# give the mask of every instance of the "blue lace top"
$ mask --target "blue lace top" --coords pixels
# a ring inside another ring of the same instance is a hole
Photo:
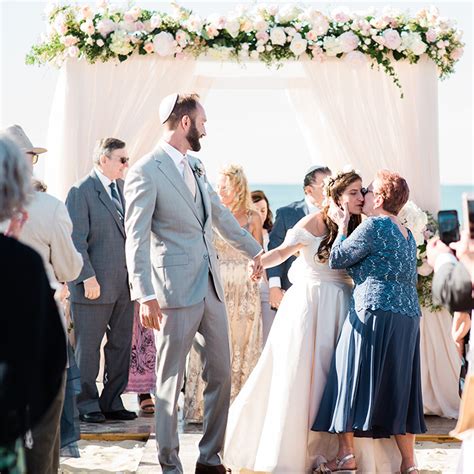
[[[421,317],[416,286],[417,281],[416,243],[409,230],[407,240],[388,216],[368,217],[348,238],[339,235],[333,244],[329,260],[329,266],[334,269],[347,269],[355,284],[351,306],[357,312],[367,309],[389,311],[406,315],[410,317]]]

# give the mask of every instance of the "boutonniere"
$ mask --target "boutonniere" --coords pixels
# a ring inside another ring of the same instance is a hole
[[[205,173],[204,167],[203,166],[201,162],[196,162],[194,165],[193,170],[196,176],[198,177],[202,177]]]

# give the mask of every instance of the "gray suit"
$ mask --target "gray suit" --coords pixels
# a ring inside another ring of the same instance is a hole
[[[109,195],[93,170],[89,175],[74,185],[68,193],[66,204],[73,223],[73,242],[83,258],[84,264],[78,278],[69,284],[72,318],[74,323],[76,340],[76,356],[81,375],[81,393],[78,397],[78,407],[81,414],[97,411],[109,412],[124,409],[120,396],[127,385],[133,321],[133,303],[130,299],[125,254],[125,231],[123,223]],[[100,347],[104,334],[107,334],[107,343],[104,348],[105,358],[104,390],[99,398],[96,386],[96,379],[99,371]],[[100,297],[94,300],[85,298],[83,281],[95,275],[101,288]],[[123,203],[123,181],[117,180],[117,186]]]
[[[127,207],[125,220],[127,233],[126,252],[132,298],[137,299],[155,294],[163,312],[163,324],[161,330],[154,333],[157,350],[156,431],[160,463],[165,473],[183,473],[178,454],[177,415],[176,406],[179,393],[182,386],[186,359],[196,333],[200,333],[204,340],[203,365],[203,378],[207,383],[204,395],[205,411],[203,437],[199,445],[200,453],[199,462],[208,465],[220,464],[219,453],[223,444],[230,397],[230,354],[228,338],[228,326],[216,252],[212,244],[213,226],[235,247],[251,259],[260,252],[261,247],[246,230],[242,229],[229,210],[223,206],[204,175],[197,170],[203,167],[198,159],[190,157],[189,161],[197,183],[197,192],[195,200],[170,156],[159,147],[140,160],[129,170],[125,185]]]

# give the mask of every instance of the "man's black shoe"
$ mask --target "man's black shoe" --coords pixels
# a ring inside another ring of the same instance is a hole
[[[115,420],[132,420],[136,418],[137,418],[137,416],[135,412],[130,411],[124,409],[110,412],[105,412],[103,413],[106,419]]]
[[[104,415],[100,412],[89,412],[91,413],[81,414],[79,416],[80,420],[84,422],[91,423],[101,423],[105,422],[106,419]]]

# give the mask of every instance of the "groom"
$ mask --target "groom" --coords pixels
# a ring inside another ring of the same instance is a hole
[[[188,150],[200,151],[200,140],[205,134],[206,114],[197,94],[173,94],[164,99],[160,107],[160,119],[165,128],[164,135],[157,148],[142,158],[130,169],[125,183],[126,209],[126,252],[132,298],[139,301],[141,322],[144,326],[155,329],[155,339],[157,352],[156,433],[159,460],[164,473],[184,473],[178,454],[179,444],[177,429],[177,401],[183,382],[186,359],[196,333],[200,333],[205,340],[202,378],[207,382],[204,394],[204,432],[199,446],[200,454],[196,467],[196,474],[226,473],[219,456],[223,444],[230,397],[231,374],[227,319],[217,257],[212,242],[213,226],[232,245],[253,260],[253,278],[258,278],[262,272],[260,260],[261,247],[246,230],[242,229],[229,210],[221,204],[217,195],[208,182],[201,161],[186,154]]]

